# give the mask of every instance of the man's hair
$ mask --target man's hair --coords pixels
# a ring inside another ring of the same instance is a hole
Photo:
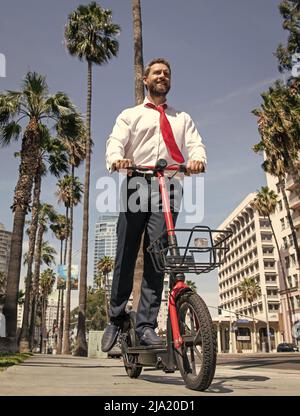
[[[156,58],[152,60],[145,66],[144,71],[144,75],[146,78],[149,74],[151,68],[154,64],[159,63],[166,65],[168,68],[171,75],[171,68],[169,63],[166,59],[162,58]]]

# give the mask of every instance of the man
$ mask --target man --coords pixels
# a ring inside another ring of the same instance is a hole
[[[124,110],[118,117],[112,132],[107,142],[106,160],[109,171],[128,169],[132,164],[154,166],[159,159],[164,159],[170,164],[186,162],[181,152],[187,155],[187,174],[204,172],[206,161],[205,149],[200,136],[190,116],[186,113],[177,111],[166,104],[166,97],[171,85],[171,70],[170,65],[165,59],[159,58],[153,60],[146,66],[143,81],[148,93],[143,104]],[[110,322],[105,331],[102,340],[102,351],[107,352],[112,348],[116,341],[126,315],[125,308],[132,290],[134,269],[142,235],[144,231],[144,271],[141,289],[141,295],[137,312],[136,331],[141,345],[152,345],[157,346],[162,344],[162,340],[155,332],[163,287],[163,274],[155,271],[149,254],[146,250],[150,243],[166,230],[164,216],[162,211],[141,209],[137,212],[130,211],[130,206],[126,212],[120,212],[117,229],[118,241],[110,304]],[[125,186],[128,193],[126,197],[128,201],[132,192],[129,185],[131,175],[136,177],[142,176],[140,190],[151,184],[151,178],[144,174],[136,172],[132,173],[129,169]],[[175,223],[178,214],[174,208],[176,195],[170,194],[173,219]]]

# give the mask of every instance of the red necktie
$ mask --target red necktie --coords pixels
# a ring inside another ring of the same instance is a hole
[[[147,103],[146,106],[147,107],[157,110],[160,114],[160,126],[163,138],[169,153],[171,155],[172,159],[179,163],[183,163],[184,159],[178,147],[173,134],[171,126],[166,116],[164,109],[168,107],[167,106],[166,104],[157,106],[151,103]]]

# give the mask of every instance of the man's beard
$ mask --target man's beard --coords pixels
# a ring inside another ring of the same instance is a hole
[[[166,84],[164,84],[165,88],[166,89],[162,90],[157,89],[156,83],[153,83],[148,86],[150,94],[153,96],[159,97],[167,95],[170,89],[170,85]]]

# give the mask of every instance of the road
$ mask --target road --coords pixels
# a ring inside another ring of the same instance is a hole
[[[100,396],[117,398],[117,396],[146,396],[150,397],[161,396],[171,397],[192,396],[300,396],[300,374],[299,370],[300,354],[287,354],[254,355],[219,355],[217,368],[214,379],[209,389],[204,392],[188,390],[185,386],[179,372],[168,374],[150,369],[143,369],[142,373],[138,379],[131,379],[126,375],[123,365],[122,359],[97,359],[69,356],[47,355],[37,354],[30,358],[20,365],[13,366],[0,373],[0,396]]]
[[[225,354],[219,354],[217,362],[218,366],[229,366],[233,365],[240,369],[265,368],[273,369],[292,370],[296,370],[300,371],[300,353],[295,353],[282,353],[260,354],[237,354],[233,355]]]

